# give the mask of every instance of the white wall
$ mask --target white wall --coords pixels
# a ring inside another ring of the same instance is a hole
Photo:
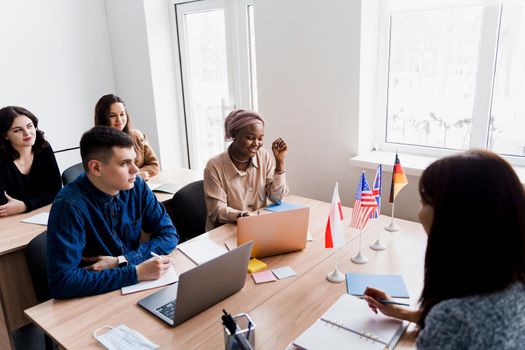
[[[106,0],[107,25],[109,29],[109,37],[111,45],[115,84],[115,90],[105,93],[114,93],[124,100],[134,127],[139,129],[146,134],[154,150],[158,150],[157,124],[155,116],[156,112],[154,102],[146,26],[143,0]]]
[[[44,131],[54,150],[77,147],[82,132],[92,126],[94,103],[103,92],[114,89],[113,70],[103,0],[45,0],[2,0],[0,4],[0,41],[1,45],[0,68],[0,106],[19,105],[28,109],[40,119],[39,127]],[[60,154],[59,165],[63,168],[80,160],[77,150],[66,154]]]
[[[293,193],[330,202],[335,182],[339,182],[340,196],[344,205],[353,205],[353,196],[359,173],[348,165],[350,156],[357,154],[358,142],[360,40],[360,1],[335,0],[328,2],[296,0],[264,0],[255,2],[255,22],[259,109],[267,120],[266,137],[268,145],[277,135],[285,138],[289,145],[289,154],[287,158],[287,177]]]

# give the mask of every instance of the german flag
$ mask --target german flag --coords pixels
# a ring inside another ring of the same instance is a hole
[[[395,198],[401,189],[408,184],[408,181],[400,162],[397,152],[393,169],[391,186],[390,193],[389,203],[394,203]]]

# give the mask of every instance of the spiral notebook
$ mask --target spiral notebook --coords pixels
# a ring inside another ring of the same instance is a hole
[[[293,342],[294,346],[300,349],[314,350],[329,349],[334,350],[361,349],[365,350],[372,349],[382,350],[387,349],[393,349],[408,326],[408,323],[379,314],[374,314],[369,308],[365,301],[354,296],[346,294],[340,297],[316,322],[305,331]]]

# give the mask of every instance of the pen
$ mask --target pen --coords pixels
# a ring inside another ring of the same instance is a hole
[[[382,299],[377,299],[378,302],[385,305],[397,305],[406,306],[410,306],[410,304],[406,303],[399,302],[395,301],[393,301]]]
[[[252,324],[250,320],[248,324],[248,329],[247,333],[246,338],[248,341],[249,343],[250,339],[250,335],[252,326]]]
[[[224,242],[224,244],[226,247],[229,252],[230,250],[230,248],[226,242]]]
[[[154,258],[155,257],[161,258],[161,256],[152,251],[151,254]]]

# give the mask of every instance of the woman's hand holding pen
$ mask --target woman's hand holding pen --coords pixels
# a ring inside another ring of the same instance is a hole
[[[416,323],[418,322],[420,313],[419,310],[414,310],[407,307],[400,303],[394,302],[388,294],[381,290],[371,287],[367,287],[364,293],[364,299],[368,304],[372,311],[376,313],[379,311],[383,314],[387,316],[400,319],[405,320]]]
[[[388,294],[381,290],[371,287],[367,287],[364,293],[363,299],[368,303],[370,308],[373,312],[377,314],[378,310],[382,313],[387,316],[394,317],[398,318],[396,310],[398,307],[397,305],[389,304],[383,304],[378,300],[391,300],[391,298]]]
[[[137,266],[137,276],[139,281],[152,280],[158,279],[164,275],[170,267],[171,263],[171,256],[160,256],[155,254],[153,257],[143,262]]]

